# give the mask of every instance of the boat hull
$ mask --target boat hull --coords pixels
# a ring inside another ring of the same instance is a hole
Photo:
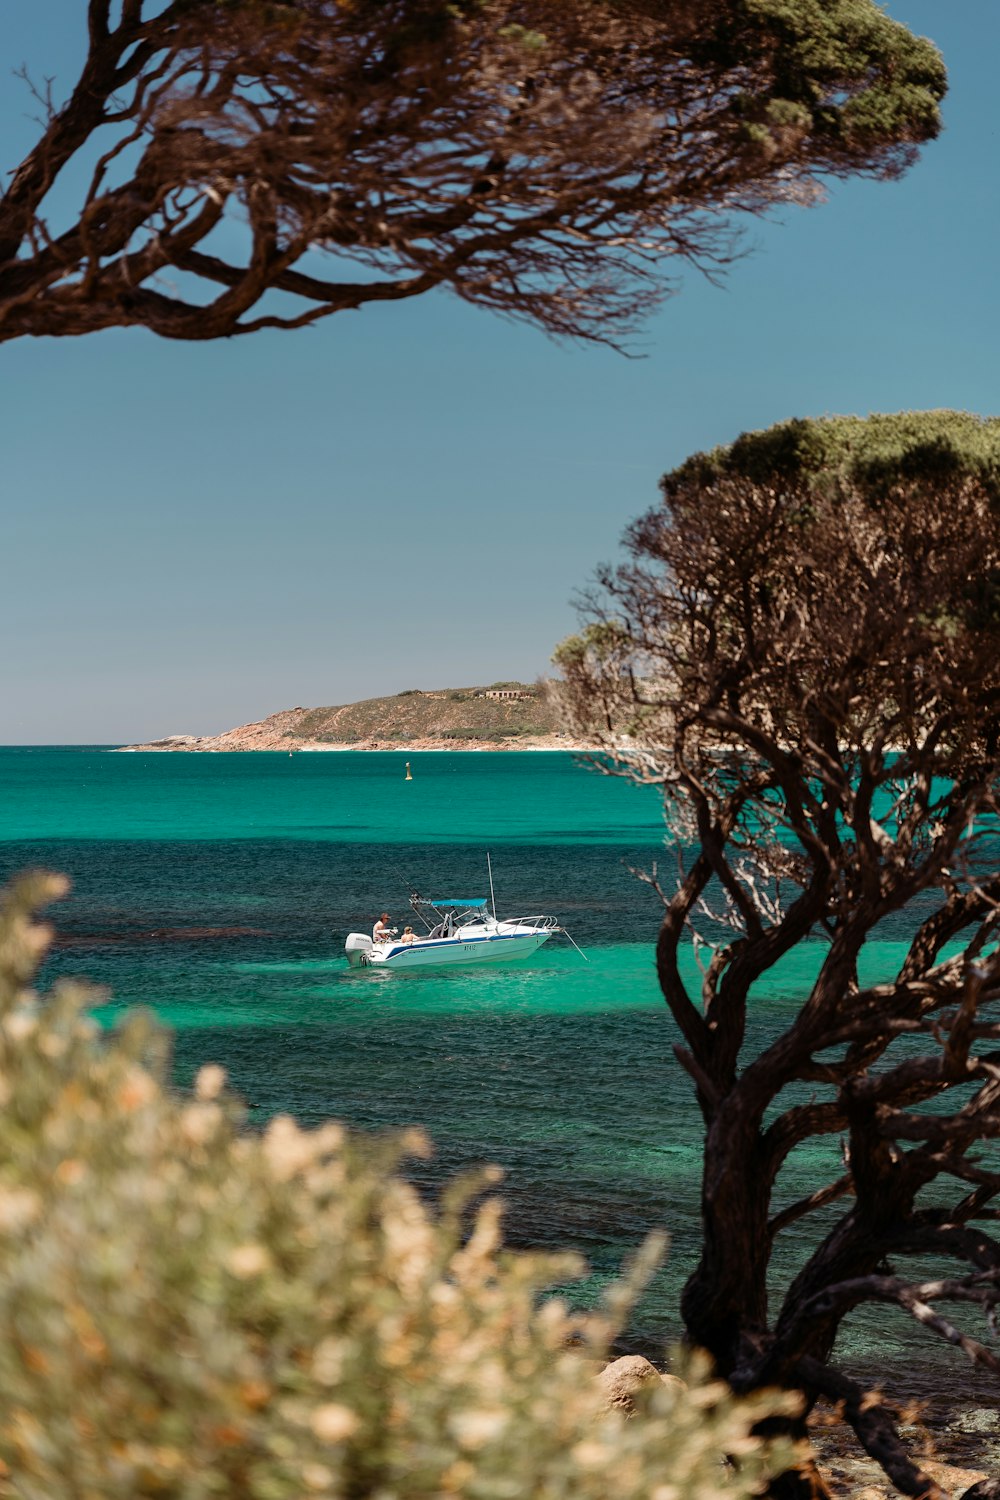
[[[377,949],[348,951],[351,967],[400,970],[417,968],[517,961],[532,956],[548,939],[552,932],[543,930],[513,934],[494,934],[473,938],[457,938],[418,942],[412,945],[394,944],[383,952]]]

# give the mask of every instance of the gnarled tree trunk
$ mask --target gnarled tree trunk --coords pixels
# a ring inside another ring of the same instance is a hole
[[[701,1258],[682,1295],[684,1326],[737,1391],[775,1384],[841,1404],[860,1441],[902,1494],[934,1498],[941,1492],[907,1453],[887,1408],[829,1363],[841,1322],[862,1303],[891,1303],[977,1364],[1000,1374],[1000,1355],[942,1307],[989,1311],[1000,1305],[1000,1242],[994,1234],[1000,1178],[1000,880],[996,817],[1000,776],[1000,424],[945,414],[791,424],[692,460],[663,482],[665,504],[631,528],[632,565],[605,574],[592,625],[559,652],[570,722],[604,748],[603,769],[662,787],[679,869],[672,888],[648,873],[665,906],[656,959],[661,989],[682,1038],[674,1050],[694,1085],[705,1124]],[[751,995],[782,958],[809,940],[817,969],[783,1031],[763,1049],[748,1032]],[[787,1202],[785,1165],[796,1147],[821,1137],[842,1138],[844,1166],[799,1201]],[[814,1239],[775,1306],[768,1306],[768,1275],[778,1235],[843,1201],[838,1218]],[[890,917],[906,938],[902,959],[869,984],[859,980],[859,962]],[[776,1480],[772,1494],[790,1500],[826,1493],[818,1473],[803,1469]],[[934,1281],[914,1281],[906,1263],[915,1256],[944,1263]],[[701,982],[685,977],[692,948]]]

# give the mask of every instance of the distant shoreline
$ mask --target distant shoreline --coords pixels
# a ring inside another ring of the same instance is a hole
[[[209,754],[236,753],[310,754],[321,753],[389,753],[407,755],[417,755],[425,753],[534,753],[545,752],[592,753],[595,747],[553,736],[525,743],[500,743],[488,741],[423,741],[418,744],[380,742],[280,744],[221,744],[210,741],[191,743],[173,743],[162,741],[109,747],[109,753],[151,753],[162,754],[192,753]]]

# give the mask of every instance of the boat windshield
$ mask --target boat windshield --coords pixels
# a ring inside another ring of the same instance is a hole
[[[426,899],[415,893],[411,897],[412,908],[426,928],[429,935],[437,938],[451,935],[458,927],[482,920],[489,912],[486,898],[444,898]]]

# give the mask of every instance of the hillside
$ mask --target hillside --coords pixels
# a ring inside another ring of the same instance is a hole
[[[208,737],[176,735],[126,749],[178,751],[372,749],[461,749],[570,748],[560,731],[556,712],[542,686],[504,682],[478,687],[405,691],[389,697],[374,698],[346,705],[284,710],[261,721]]]

